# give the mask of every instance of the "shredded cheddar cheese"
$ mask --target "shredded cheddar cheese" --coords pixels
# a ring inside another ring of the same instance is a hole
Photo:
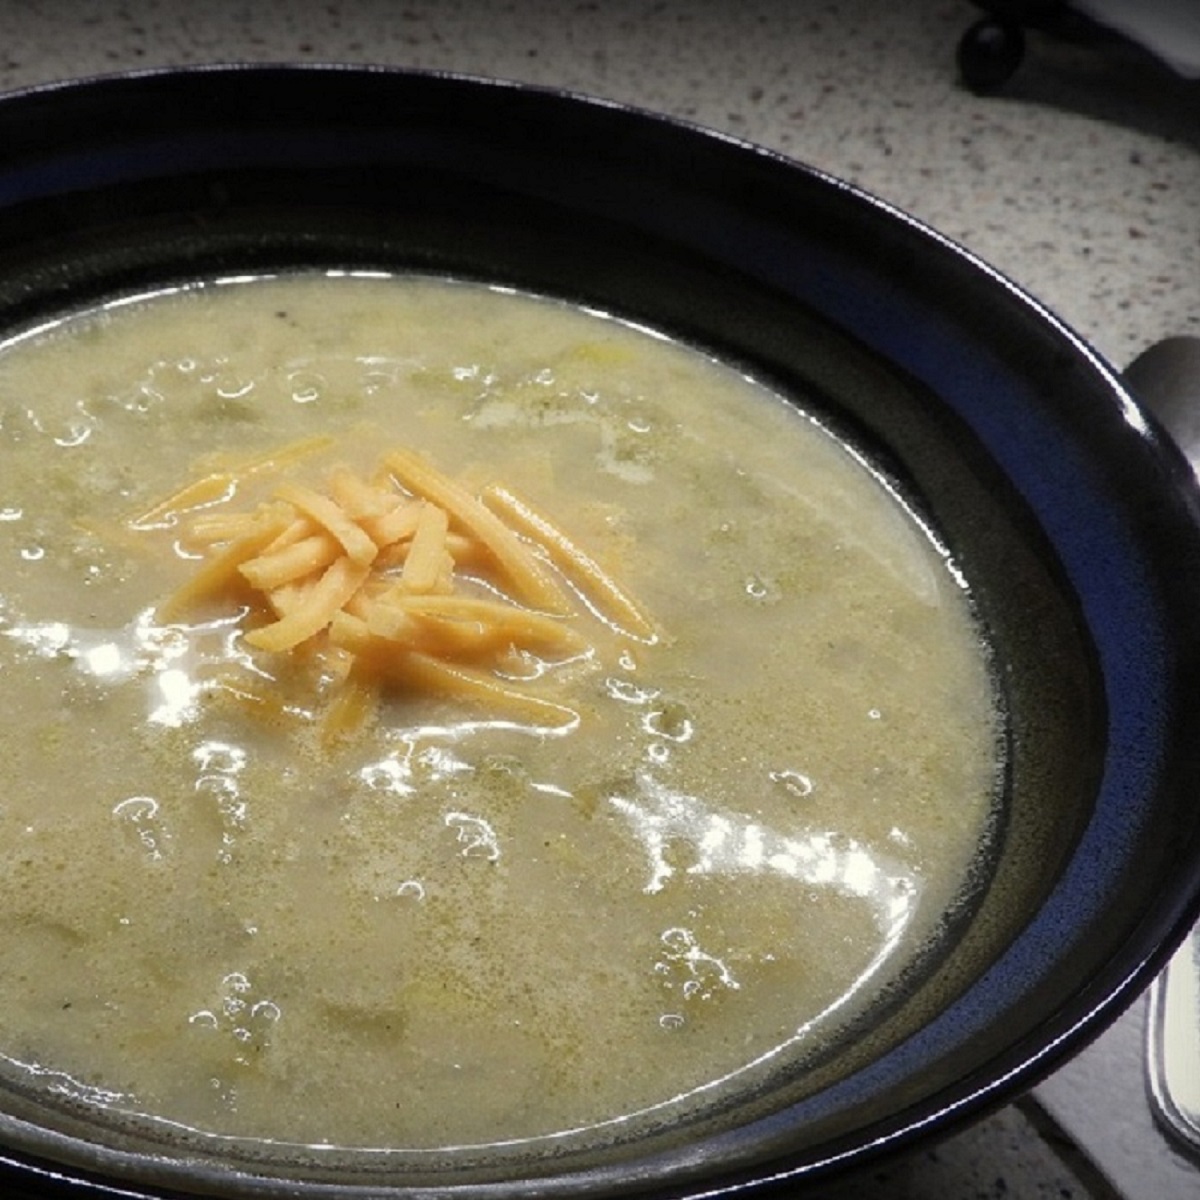
[[[240,469],[209,473],[129,521],[132,530],[179,526],[184,543],[201,555],[195,574],[159,607],[159,619],[180,622],[204,606],[237,604],[246,612],[241,638],[248,647],[269,654],[316,655],[335,683],[324,713],[323,736],[337,742],[368,723],[385,691],[437,693],[554,728],[574,724],[578,715],[558,698],[514,682],[508,669],[522,655],[562,664],[595,653],[585,622],[599,620],[616,637],[652,644],[658,637],[652,621],[626,591],[552,521],[504,487],[491,483],[478,490],[445,475],[410,449],[391,449],[375,476],[366,479],[344,464],[328,471],[323,490],[284,478],[275,484],[270,498],[249,511],[224,511],[242,481],[268,469],[279,471],[324,446],[311,439],[263,457]],[[257,686],[230,680],[224,690],[256,711],[278,714]]]
[[[566,615],[571,609],[565,593],[550,577],[515,533],[460,484],[439,473],[414,452],[402,449],[393,451],[385,457],[385,464],[400,484],[445,509],[467,533],[476,539],[493,558],[518,596],[533,608]]]
[[[263,473],[277,472],[326,448],[333,439],[323,435],[303,439],[234,466],[223,467],[192,481],[132,519],[129,523],[134,530],[173,526],[185,512],[232,497],[241,484]]]
[[[545,548],[551,560],[585,595],[593,598],[613,623],[638,640],[652,640],[654,635],[652,622],[640,608],[595,561],[586,554],[556,525],[511,491],[499,485],[490,484],[483,490],[483,502],[512,524],[517,531],[534,539]]]

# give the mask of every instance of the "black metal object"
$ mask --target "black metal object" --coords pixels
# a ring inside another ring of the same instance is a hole
[[[1062,41],[1078,44],[1092,44],[1120,40],[1112,30],[1075,9],[1063,0],[975,0],[976,5],[990,14],[972,23],[960,40],[957,51],[957,63],[961,78],[968,88],[980,95],[998,90],[1014,75],[1023,60],[1026,48],[1025,30],[1036,30]]]

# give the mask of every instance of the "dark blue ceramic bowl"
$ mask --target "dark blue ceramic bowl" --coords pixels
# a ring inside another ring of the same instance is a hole
[[[486,81],[360,69],[251,67],[128,76],[36,90],[0,100],[0,322],[18,324],[114,291],[199,275],[316,265],[417,269],[492,280],[588,303],[660,328],[747,366],[809,404],[878,457],[925,509],[969,578],[999,666],[1008,705],[1010,753],[1004,833],[989,883],[946,954],[834,1055],[736,1107],[602,1151],[564,1148],[553,1158],[501,1152],[435,1169],[406,1160],[344,1160],[317,1151],[266,1158],[115,1135],[99,1115],[65,1110],[0,1084],[0,1138],[6,1195],[382,1197],[455,1187],[454,1197],[714,1194],[776,1179],[804,1188],[956,1127],[1029,1086],[1103,1029],[1143,989],[1197,912],[1200,844],[1200,498],[1182,458],[1099,357],[1037,303],[967,253],[893,209],[829,177],[743,144],[621,107]]]

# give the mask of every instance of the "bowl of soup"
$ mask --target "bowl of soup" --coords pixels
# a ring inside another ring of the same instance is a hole
[[[641,112],[536,89],[441,75],[344,68],[226,67],[122,76],[39,89],[0,100],[0,676],[5,793],[0,810],[0,1143],[11,1186],[134,1196],[708,1195],[780,1181],[813,1184],[979,1115],[1034,1082],[1114,1019],[1150,979],[1194,915],[1200,842],[1193,690],[1200,661],[1198,494],[1185,464],[1104,361],[1035,302],[974,258],[877,200],[775,155]]]

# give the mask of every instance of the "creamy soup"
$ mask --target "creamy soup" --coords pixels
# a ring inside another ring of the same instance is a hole
[[[888,483],[809,415],[705,355],[602,315],[482,286],[419,278],[303,275],[219,281],[121,301],[13,338],[0,355],[0,763],[0,1048],[9,1076],[74,1103],[225,1137],[396,1149],[511,1142],[683,1111],[820,1052],[899,977],[942,930],[986,839],[996,794],[996,717],[985,657],[955,565]],[[317,580],[336,598],[314,609]],[[408,534],[375,537],[388,520]]]

